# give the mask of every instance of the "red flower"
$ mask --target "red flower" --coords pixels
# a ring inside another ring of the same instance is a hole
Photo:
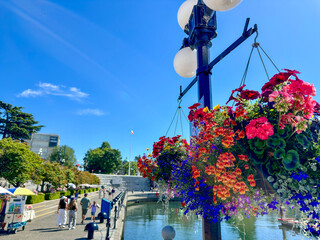
[[[196,103],[191,106],[187,108],[191,109],[189,110],[193,110],[197,108],[201,105],[200,103]]]
[[[243,89],[246,85],[245,84],[240,87],[234,90],[233,89],[231,95],[226,103],[227,104],[232,100],[233,100],[237,101],[235,97],[232,95],[236,92],[240,92],[240,94],[243,90]]]
[[[298,78],[296,74],[301,73],[295,70],[293,70],[283,69],[287,72],[281,72],[275,75],[265,84],[264,85],[261,90],[263,95],[266,91],[273,91],[273,87],[277,86],[277,85],[282,83],[288,80],[292,74],[297,80]]]
[[[240,97],[246,100],[253,100],[258,98],[260,94],[258,91],[250,90],[245,90],[240,93]]]

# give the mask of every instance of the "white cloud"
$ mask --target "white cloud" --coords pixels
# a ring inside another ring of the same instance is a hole
[[[61,91],[59,86],[49,83],[39,83],[39,87],[46,91],[51,92],[57,92]]]
[[[39,83],[38,86],[39,88],[35,90],[29,89],[23,91],[22,93],[18,94],[18,97],[34,97],[47,95],[58,96],[67,97],[74,100],[80,100],[89,96],[89,94],[82,92],[79,88],[73,87],[68,87],[60,85],[56,85],[49,83]]]
[[[75,114],[80,115],[89,115],[102,116],[107,114],[101,110],[97,109],[82,109],[84,110],[80,110]]]
[[[22,97],[34,97],[42,95],[44,93],[40,90],[36,91],[31,89],[26,89],[28,90],[25,90],[17,96]]]

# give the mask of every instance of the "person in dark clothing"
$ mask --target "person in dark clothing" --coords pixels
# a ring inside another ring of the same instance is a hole
[[[76,202],[79,196],[79,192],[80,191],[76,190],[75,195],[75,200]]]

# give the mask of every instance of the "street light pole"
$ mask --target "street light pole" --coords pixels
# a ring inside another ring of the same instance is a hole
[[[214,65],[217,63],[255,32],[257,31],[257,26],[248,30],[249,19],[247,19],[242,36],[238,39],[216,58],[210,63],[210,55],[209,50],[211,46],[211,40],[217,36],[216,30],[217,28],[216,15],[216,11],[231,9],[237,5],[241,0],[232,1],[228,0],[186,0],[181,6],[178,13],[178,20],[179,24],[188,35],[188,37],[184,39],[182,47],[175,57],[174,64],[176,72],[183,77],[193,77],[196,69],[196,77],[183,92],[180,86],[180,94],[178,100],[180,100],[193,85],[198,81],[198,100],[202,107],[212,109],[211,84],[211,71]],[[221,240],[221,222],[219,217],[215,223],[206,217],[204,217],[202,223],[202,230],[203,240]],[[194,57],[197,57],[197,66],[193,66],[195,62]],[[185,19],[186,15],[190,18]],[[211,9],[212,6],[217,7]],[[196,54],[193,53],[196,49]]]

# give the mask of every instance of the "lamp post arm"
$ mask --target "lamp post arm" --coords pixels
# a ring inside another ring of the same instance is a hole
[[[257,26],[255,23],[254,27],[249,29],[250,30],[245,30],[241,36],[233,43],[219,55],[212,61],[211,62],[208,67],[208,71],[211,71],[214,65],[215,65],[220,61],[232,51],[242,43],[246,40],[253,34],[256,32],[257,32]],[[247,22],[246,23],[247,25]]]
[[[178,98],[178,101],[182,99],[182,98],[192,87],[197,81],[198,80],[196,76],[192,81],[185,89],[186,90],[181,91],[181,87],[180,90],[180,94]]]
[[[207,68],[207,71],[210,72],[214,66],[230,53],[232,51],[242,43],[249,38],[252,34],[256,33],[258,28],[256,23],[253,28],[247,29],[249,22],[250,18],[247,18],[244,29],[243,34],[234,42],[226,49],[212,61],[210,63]],[[198,80],[198,79],[196,76],[189,85],[182,91],[180,89],[180,94],[178,98],[178,100],[179,102],[182,98],[191,88]]]

